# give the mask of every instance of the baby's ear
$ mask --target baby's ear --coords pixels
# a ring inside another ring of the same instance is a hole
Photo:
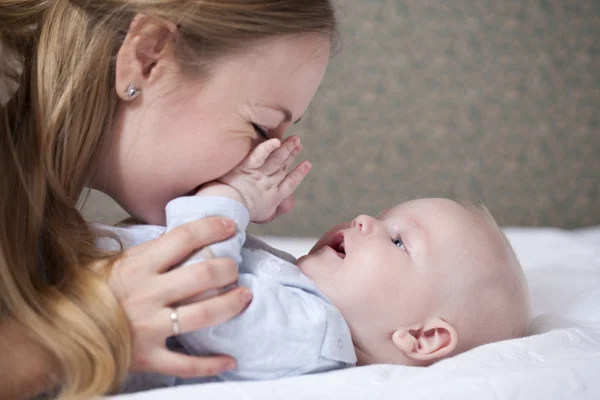
[[[458,335],[454,327],[440,317],[434,317],[429,319],[423,324],[415,325],[408,327],[398,329],[393,333],[392,338],[394,345],[408,357],[417,361],[435,361],[449,354],[456,348],[458,341]]]

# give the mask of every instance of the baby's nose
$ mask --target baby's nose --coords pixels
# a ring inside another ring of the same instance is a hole
[[[367,234],[372,231],[373,227],[374,218],[370,216],[366,215],[360,215],[354,219],[352,223],[352,227],[358,227],[360,233]]]

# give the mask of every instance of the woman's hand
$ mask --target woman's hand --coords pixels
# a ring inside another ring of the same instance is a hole
[[[208,218],[180,226],[157,239],[126,251],[113,268],[108,282],[129,319],[132,336],[132,372],[151,372],[184,377],[213,376],[235,367],[235,361],[229,356],[198,357],[181,354],[168,350],[165,345],[166,338],[173,335],[171,319],[172,305],[211,289],[219,289],[236,282],[238,277],[237,267],[231,259],[209,259],[198,264],[170,270],[196,250],[229,237],[235,232],[234,222],[217,218]],[[222,323],[239,314],[251,302],[252,294],[247,288],[236,288],[228,292],[199,302],[177,307],[181,334]]]

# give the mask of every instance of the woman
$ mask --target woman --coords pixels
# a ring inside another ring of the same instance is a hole
[[[190,268],[169,270],[196,249],[230,236],[234,225],[214,218],[186,225],[150,243],[116,254],[97,249],[98,232],[93,231],[77,210],[77,203],[86,185],[106,192],[139,221],[155,224],[164,223],[164,205],[173,198],[191,193],[199,186],[230,171],[264,138],[282,138],[289,125],[302,116],[323,78],[336,25],[332,4],[325,0],[221,0],[217,1],[197,0],[10,0],[0,3],[0,92],[0,205],[0,371],[0,397],[26,397],[55,388],[65,397],[86,398],[118,389],[129,372],[149,372],[185,376],[215,375],[236,365],[227,355],[201,359],[170,352],[165,347],[165,339],[176,331],[186,332],[222,322],[238,314],[252,298],[244,287],[173,311],[171,305],[210,289],[224,287],[237,280],[237,272],[231,260],[211,260]],[[279,214],[292,209],[293,198],[282,201]]]

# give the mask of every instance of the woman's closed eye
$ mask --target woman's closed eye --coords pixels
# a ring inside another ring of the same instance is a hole
[[[255,131],[259,136],[260,137],[265,140],[268,140],[269,138],[267,134],[267,130],[254,123],[252,123],[252,125]]]

